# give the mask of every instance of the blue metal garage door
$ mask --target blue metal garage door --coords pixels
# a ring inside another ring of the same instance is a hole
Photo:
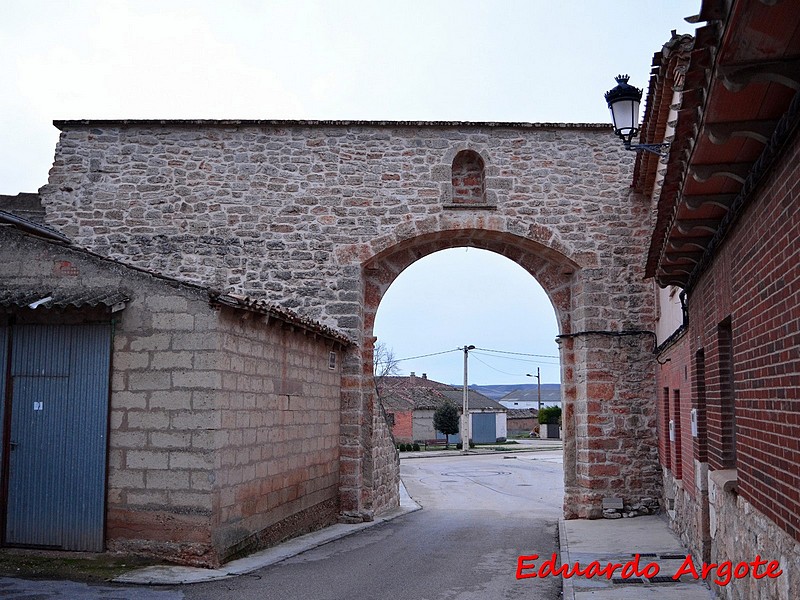
[[[110,358],[110,324],[76,326],[58,325],[20,325],[11,328],[11,422],[5,543],[13,545],[49,546],[70,550],[102,551],[103,544],[108,416],[108,389]]]
[[[497,439],[496,430],[496,415],[493,413],[472,413],[472,441],[476,443],[495,443]]]

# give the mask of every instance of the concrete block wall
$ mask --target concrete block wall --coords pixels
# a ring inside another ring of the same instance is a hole
[[[128,279],[133,300],[118,316],[113,339],[109,458],[107,536],[109,549],[149,553],[187,564],[213,564],[216,560],[211,540],[214,506],[213,495],[222,421],[217,405],[217,394],[222,382],[216,315],[209,306],[207,293],[147,280],[140,276],[139,281]]]
[[[185,564],[213,566],[247,550],[256,549],[334,522],[339,512],[339,451],[342,348],[324,337],[287,326],[282,320],[231,308],[211,308],[207,290],[156,277],[3,227],[0,231],[0,283],[6,289],[69,290],[73,292],[123,290],[131,299],[124,309],[114,314],[108,455],[106,541],[108,550],[150,554]],[[100,309],[85,309],[52,312],[37,310],[32,318],[58,323],[113,318]],[[330,368],[331,351],[338,353],[334,368]]]
[[[225,365],[217,401],[221,422],[218,433],[219,459],[216,466],[214,544],[223,559],[281,541],[286,538],[336,522],[339,511],[339,473],[340,347],[312,334],[305,334],[261,315],[253,315],[222,307],[219,313],[220,355]],[[330,368],[330,352],[338,353],[334,368]]]

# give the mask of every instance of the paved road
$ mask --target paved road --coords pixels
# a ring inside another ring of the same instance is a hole
[[[518,554],[548,555],[557,549],[557,525],[563,493],[560,451],[500,456],[482,456],[403,459],[400,469],[409,492],[425,509],[313,550],[243,577],[206,584],[165,588],[117,588],[117,595],[94,593],[97,588],[86,588],[86,595],[61,596],[97,600],[112,598],[136,600],[372,600],[511,600],[516,598],[554,600],[560,595],[560,581],[553,579],[514,579]],[[0,588],[0,596],[11,590]]]

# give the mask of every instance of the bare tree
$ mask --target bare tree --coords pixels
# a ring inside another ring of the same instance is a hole
[[[386,378],[397,375],[401,372],[398,365],[399,361],[396,358],[393,350],[384,343],[379,341],[375,344],[374,349],[373,363],[374,371],[374,380],[377,393],[379,397]]]

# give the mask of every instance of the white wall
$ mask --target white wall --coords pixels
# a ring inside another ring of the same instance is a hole
[[[658,308],[658,318],[656,326],[657,342],[660,345],[682,325],[683,321],[683,315],[679,296],[681,289],[672,285],[663,289],[656,285],[656,289]]]

